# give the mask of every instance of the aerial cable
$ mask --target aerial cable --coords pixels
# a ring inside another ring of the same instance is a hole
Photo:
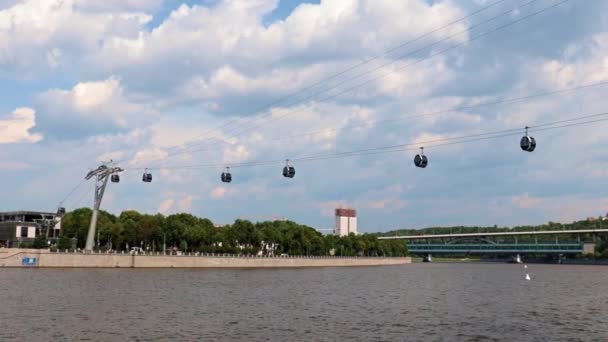
[[[443,38],[435,42],[397,57],[393,60],[338,83],[329,88],[298,101],[288,104],[288,107],[314,99],[318,95],[322,93],[326,93],[337,88],[341,85],[360,78],[390,65],[396,64],[398,61],[446,41],[470,31],[475,28],[502,17],[513,13],[521,8],[531,4],[540,0],[531,0],[521,5],[517,9],[509,10],[459,32]],[[394,69],[383,75],[369,79],[352,88],[348,88],[347,90],[328,97],[317,100],[317,102],[324,102],[350,92],[365,85],[394,73]],[[302,111],[303,110],[288,111],[281,116],[269,118],[267,122],[247,127],[232,136],[237,136],[249,130],[257,128],[264,124],[272,122]],[[468,42],[464,42],[443,50],[438,53],[425,57],[401,67],[396,70],[401,70],[405,68],[416,64],[466,44]],[[269,113],[252,121],[256,121],[263,120],[273,113]],[[481,37],[481,36],[468,41],[473,41]]]
[[[387,50],[382,53],[355,64],[339,72],[332,74],[296,91],[292,92],[258,108],[250,113],[253,114],[269,109],[285,100],[312,89],[321,84],[336,78],[371,62],[386,56],[398,50],[440,31],[471,18],[476,15],[488,10],[506,1],[507,0],[499,0],[482,7],[460,18],[450,22],[440,27],[436,28],[408,41],[399,44]],[[207,130],[201,134],[201,137],[205,138],[205,136],[214,131],[225,127],[238,121],[238,119],[232,119],[222,124]],[[178,148],[182,146],[174,146],[174,148]]]
[[[328,157],[339,155],[345,155],[361,153],[381,150],[400,149],[409,146],[417,146],[449,141],[468,139],[476,137],[480,137],[501,134],[519,132],[522,130],[518,127],[517,129],[513,129],[483,133],[449,138],[445,138],[426,141],[422,142],[418,142],[402,144],[372,148],[360,150],[356,150],[344,152],[338,152],[322,156],[314,155],[295,158],[292,160],[297,161],[307,160],[311,158]]]
[[[522,17],[508,23],[499,26],[479,34],[476,36],[471,38],[467,41],[457,44],[420,59],[388,72],[364,81],[352,87],[346,89],[340,92],[318,100],[318,102],[324,102],[335,98],[339,96],[353,91],[354,90],[372,82],[386,77],[396,72],[436,56],[443,54],[456,48],[460,47],[489,35],[498,31],[514,25],[535,16],[557,7],[571,0],[563,0],[552,5],[528,14]],[[271,118],[264,123],[247,127],[244,129],[231,136],[234,137],[239,135],[245,132],[259,127],[263,124],[271,123],[272,122],[303,111],[301,107],[300,109],[288,111],[280,115]],[[193,153],[190,151],[183,151],[173,154],[173,156],[189,153]],[[505,15],[513,12],[516,10],[511,10],[500,15]],[[534,2],[539,0],[530,0],[527,4]],[[169,159],[168,157],[163,158],[158,158],[157,160]]]
[[[380,65],[354,76],[341,81],[339,83],[335,84],[330,87],[305,98],[289,104],[286,106],[288,107],[314,99],[317,95],[328,92],[337,88],[342,85],[361,78],[366,75],[370,74],[374,72],[395,64],[399,61],[435,46],[439,44],[450,40],[465,33],[470,32],[474,29],[481,26],[498,19],[499,18],[515,12],[515,11],[539,1],[540,0],[530,0],[518,6],[518,8],[506,11],[499,14],[459,32],[447,36],[430,44],[396,57],[395,59]],[[257,121],[272,114],[271,112],[266,115],[251,121]],[[417,64],[418,63],[412,63],[406,66]],[[424,58],[418,61],[426,60],[428,58]],[[324,100],[320,100],[319,102],[324,102]],[[374,78],[369,81],[375,80]],[[394,72],[390,72],[391,75]],[[252,129],[257,127],[256,125]],[[245,131],[248,130],[246,127]],[[274,117],[271,121],[275,119]]]
[[[83,191],[75,192],[72,194],[78,196],[73,198],[73,200],[66,203],[62,203],[60,207],[75,208],[82,201],[87,194],[92,193],[92,188],[86,187],[85,187]]]
[[[472,17],[477,14],[482,12],[505,1],[500,0],[471,13],[470,14],[424,34],[388,50],[381,54],[360,62],[344,70],[319,81],[292,94],[288,95],[285,99],[304,92],[335,78],[346,74],[350,71],[386,56],[412,43],[416,42],[433,34]],[[435,42],[415,50],[404,55],[397,56],[393,61],[383,64],[379,67],[365,71],[353,77],[341,81],[326,89],[318,90],[314,93],[303,98],[287,104],[284,106],[288,107],[314,99],[319,94],[330,91],[337,88],[341,85],[389,65],[396,63],[396,61],[424,50],[462,34],[470,31],[480,26],[513,12],[515,10],[510,10],[506,12],[493,17],[459,32],[443,38]],[[519,8],[522,8],[540,0],[529,0],[528,2],[520,5]],[[257,121],[273,114],[269,112],[262,117],[252,119],[251,122]],[[265,107],[270,109],[270,106]]]
[[[371,155],[401,152],[411,150],[411,151],[418,150],[418,147],[410,147],[406,148],[398,148],[364,152],[355,154],[355,153],[341,155],[325,156],[314,158],[310,158],[303,160],[297,160],[300,162],[305,162],[325,160]],[[425,149],[429,147],[433,148],[456,145],[467,143],[501,138],[505,137],[518,136],[522,130],[518,129],[520,132],[512,133],[507,133],[491,136],[462,140],[458,141],[434,144],[435,145],[425,145]],[[559,126],[547,127],[534,130],[536,132],[546,131],[551,130],[576,126],[592,124],[592,123],[607,122],[608,118],[604,119],[600,119],[562,125]]]
[[[319,134],[325,134],[329,132],[342,131],[346,129],[350,129],[364,127],[371,125],[377,126],[381,124],[393,123],[415,118],[431,116],[453,112],[478,108],[483,107],[510,103],[531,100],[536,98],[556,95],[588,88],[600,86],[608,84],[608,81],[604,81],[595,83],[583,85],[575,87],[540,93],[518,97],[510,98],[471,105],[457,106],[449,109],[441,110],[419,114],[407,115],[396,118],[371,121],[356,125],[349,125],[337,128],[330,128],[302,133],[298,133],[269,139],[271,141],[276,141],[285,140],[307,136],[311,136]]]
[[[84,204],[85,200],[87,196],[93,196],[94,190],[94,188],[90,188],[92,189],[87,189],[77,201],[73,203],[73,208],[78,209],[76,208],[83,204]]]
[[[356,69],[361,66],[368,64],[373,61],[385,57],[398,50],[409,45],[458,23],[462,22],[503,2],[507,0],[500,0],[483,7],[445,25],[427,32],[413,39],[411,39],[392,48],[382,53],[353,65],[341,71],[318,81],[296,92],[290,94],[282,98],[281,100],[294,96],[298,94],[316,87],[316,86],[336,78]],[[278,102],[274,102],[267,107],[271,107]]]
[[[547,11],[567,2],[571,0],[562,0],[562,1],[527,15],[508,23],[484,32],[462,43],[457,44],[439,51],[424,58],[415,61],[388,72],[364,81],[342,91],[316,101],[319,102],[325,102],[351,92],[374,81],[384,78],[396,72],[417,64],[434,57],[443,54],[456,48],[460,47],[503,29],[507,28],[520,22]],[[267,124],[284,118],[303,111],[303,108],[295,110],[287,111],[281,115],[270,118],[267,122],[257,125],[250,126],[239,132],[235,135],[243,134],[245,131],[254,129],[259,127],[263,124]],[[513,12],[513,9],[506,14]],[[534,2],[539,0],[530,0]]]
[[[516,10],[509,10],[479,24],[473,26],[456,34],[451,35],[446,38],[444,38],[439,41],[426,46],[413,52],[414,53],[421,51],[448,39],[452,38],[463,33],[465,33],[474,28],[503,16],[514,12]],[[236,133],[231,134],[230,137],[236,137],[252,129],[253,129],[258,127],[265,123],[261,123],[246,127]],[[187,151],[193,148],[208,143],[204,141],[192,144],[183,151],[171,154],[172,156],[189,153],[191,153]],[[475,14],[482,12],[479,10],[463,18],[453,22],[441,28],[434,30],[437,31],[444,28],[466,19]],[[276,119],[281,119],[288,114],[292,114],[303,111],[301,110],[289,111],[280,117],[274,118],[269,118],[268,122],[272,122]],[[351,91],[361,86],[360,84],[354,88],[348,90],[348,91],[340,93],[334,96],[331,96],[325,99],[320,100],[321,103],[327,100]],[[306,101],[321,93],[310,96],[302,100],[289,104],[292,105]],[[539,0],[531,0],[517,7],[520,8],[526,6]],[[410,42],[418,40],[425,36],[430,35],[433,31],[426,33],[422,36]],[[417,62],[419,62],[433,57],[439,54],[435,54],[430,56],[425,57]],[[484,7],[484,10],[501,2],[500,1]],[[255,118],[250,120],[251,124],[260,119],[261,118]],[[373,70],[364,72],[363,75],[368,74],[378,69],[378,68]],[[503,28],[521,21],[521,20],[512,22],[510,25],[505,25]],[[163,158],[158,158],[155,160],[160,160],[169,158],[168,156]],[[272,113],[270,112],[262,117],[270,116]],[[324,91],[328,91],[337,88],[333,87]],[[464,45],[463,43],[453,47],[453,48]],[[381,57],[387,53],[377,56],[376,59]],[[408,55],[412,55],[410,54],[400,56],[401,59]],[[364,83],[366,84],[375,79],[371,79]],[[388,76],[386,74],[379,78]],[[219,128],[226,126],[222,124]],[[401,44],[402,47],[408,44]],[[235,122],[239,119],[234,119],[233,122]],[[208,131],[216,130],[217,128],[215,128]],[[239,129],[236,125],[234,129]],[[395,63],[396,61],[389,63],[391,64]],[[386,66],[388,64],[384,64],[382,67]],[[448,51],[449,50],[445,50],[441,53]],[[525,16],[526,20],[529,16]],[[480,37],[474,38],[476,39],[481,38]],[[362,61],[360,64],[364,64]],[[229,130],[230,132],[234,130]],[[265,107],[261,109],[267,108]]]
[[[366,123],[358,125],[350,125],[338,128],[332,128],[315,131],[268,139],[270,141],[276,141],[287,140],[296,138],[324,133],[339,131],[372,125],[385,124],[409,120],[409,119],[436,115],[453,112],[478,108],[482,107],[519,102],[523,102],[541,97],[552,96],[595,87],[607,85],[608,81],[595,82],[597,83],[586,84],[574,87],[522,96],[493,101],[485,102],[473,105],[458,106],[448,109],[419,114],[408,115],[398,118],[366,122]],[[218,145],[213,145],[205,148],[189,151],[192,153],[212,150],[212,147]],[[159,165],[158,168],[162,168],[163,165]]]
[[[432,47],[462,34],[469,32],[475,28],[497,19],[513,12],[515,10],[509,10],[475,25],[472,26],[455,34],[450,35],[423,47],[399,56],[396,59],[364,72],[335,84],[328,88],[294,102],[287,104],[288,107],[311,100],[323,93],[327,93],[332,90],[336,89],[340,86],[351,81],[358,79],[373,72],[381,69],[389,65],[393,65],[398,61],[422,51],[426,50]],[[256,125],[256,122],[264,120],[273,113],[269,112],[261,117],[252,119],[251,121],[253,125],[246,127],[231,136],[237,136],[249,130],[254,129],[262,125],[282,118],[282,116],[269,119],[266,123],[262,122]],[[291,115],[302,111],[302,109],[298,110],[285,112],[284,116]],[[518,8],[524,7],[539,0],[531,0],[521,6]],[[329,99],[332,99],[336,96],[331,96],[327,98],[319,100],[319,102],[323,102]],[[421,58],[420,62],[427,59],[431,57]],[[415,62],[410,65],[416,64]],[[388,73],[392,74],[393,72]]]
[[[58,207],[62,207],[66,200],[68,200],[86,181],[87,180],[83,179],[59,202]]]
[[[517,135],[521,134],[521,128],[510,129],[480,133],[449,138],[438,139],[404,144],[386,146],[342,152],[338,152],[329,154],[315,155],[292,159],[290,160],[300,162],[350,157],[403,151],[410,150],[417,150],[422,144],[427,148],[432,148],[485,140]],[[608,118],[583,121],[582,120],[597,118],[607,116],[608,112],[604,112],[556,121],[543,123],[532,126],[529,126],[529,131],[538,132],[608,121]],[[284,163],[284,160],[271,160],[267,161],[257,161],[237,163],[229,163],[232,168],[237,167],[245,167],[275,165]],[[210,168],[216,168],[225,164],[209,164],[156,168],[164,170],[194,170]]]
[[[339,152],[322,156],[317,155],[294,158],[293,161],[298,161],[307,160],[311,158],[328,157],[346,155],[383,150],[388,150],[395,149],[399,150],[409,146],[417,146],[458,140],[473,141],[478,141],[469,139],[474,138],[478,138],[487,137],[481,140],[490,138],[508,136],[509,136],[521,133],[521,128],[517,128],[498,131],[494,131],[457,137],[437,139],[423,142],[418,142],[373,148],[361,150],[357,150],[345,152]],[[529,131],[540,131],[550,129],[551,126],[587,119],[595,118],[608,115],[608,111],[602,113],[594,114],[585,116],[535,125],[536,126],[529,126]],[[568,126],[558,126],[561,127],[570,127]]]

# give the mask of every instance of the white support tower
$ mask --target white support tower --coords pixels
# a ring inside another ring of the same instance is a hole
[[[120,168],[106,165],[107,164],[103,164],[96,169],[89,172],[85,178],[87,180],[96,177],[95,187],[93,211],[89,228],[85,247],[85,251],[92,251],[94,247],[96,228],[99,210],[108,181],[113,174],[118,174],[124,170]]]

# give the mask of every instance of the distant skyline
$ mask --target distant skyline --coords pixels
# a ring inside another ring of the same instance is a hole
[[[118,160],[126,170],[120,182],[109,186],[101,209],[116,213],[129,209],[147,213],[189,212],[223,224],[242,218],[261,220],[282,217],[324,230],[334,226],[334,209],[341,206],[357,208],[359,232],[455,225],[511,226],[556,221],[568,222],[608,212],[608,147],[607,122],[535,133],[539,146],[532,154],[520,151],[518,136],[425,150],[430,165],[424,170],[413,166],[414,151],[410,151],[291,163],[298,170],[292,180],[281,176],[282,164],[232,168],[233,183],[219,182],[224,165],[293,158],[471,135],[491,131],[521,128],[578,116],[607,112],[608,85],[523,101],[410,118],[405,117],[608,81],[608,2],[572,0],[476,40],[478,35],[560,2],[556,0],[519,1],[507,0],[442,30],[435,30],[497,1],[365,0],[283,1],[269,0],[0,0],[0,172],[3,182],[2,210],[55,210],[59,202],[75,188],[64,204],[68,210],[92,204],[93,183],[80,183],[89,170],[108,160]],[[277,104],[284,97],[431,31],[427,36],[321,85],[335,90],[310,89]],[[152,184],[141,182],[142,168],[157,167]],[[373,77],[379,77],[352,91],[344,90]],[[191,153],[180,153],[182,145],[196,146]],[[182,168],[193,165],[214,165],[197,169]],[[271,112],[257,110],[273,103]]]

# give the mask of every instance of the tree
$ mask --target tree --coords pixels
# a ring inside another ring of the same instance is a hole
[[[67,237],[73,237],[77,239],[77,243],[78,247],[83,247],[86,241],[88,229],[92,213],[92,210],[88,208],[81,208],[66,214],[63,219],[62,224],[63,231],[63,235]]]
[[[117,217],[104,211],[100,212],[98,224],[100,247],[118,250],[131,246],[138,246],[143,242],[147,246],[162,246],[165,239],[168,246],[180,247],[182,251],[195,251],[217,253],[257,254],[262,251],[265,255],[286,253],[290,255],[307,255],[312,256],[331,255],[356,256],[407,256],[407,249],[404,242],[396,240],[378,240],[378,234],[350,235],[342,238],[332,235],[324,235],[311,227],[290,221],[272,221],[252,223],[246,220],[237,220],[231,225],[220,228],[214,226],[210,220],[184,213],[167,216],[141,214],[137,211],[129,210],[123,212]],[[60,249],[71,249],[71,238],[76,238],[80,247],[84,246],[92,211],[86,207],[69,213],[64,218],[64,231],[58,245]],[[433,228],[440,232],[445,228]]]
[[[92,214],[92,210],[88,208],[80,208],[65,215],[62,222],[63,232],[62,234],[70,238],[75,237],[77,240],[77,246],[82,248],[85,245],[91,218]],[[109,230],[109,228],[116,220],[115,216],[105,211],[100,211],[98,218],[97,229],[99,232],[100,237],[105,237],[105,232]]]

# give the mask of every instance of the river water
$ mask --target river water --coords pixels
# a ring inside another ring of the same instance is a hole
[[[105,341],[341,341],[345,340],[362,341],[608,341],[608,266],[530,265],[528,271],[533,280],[526,282],[524,266],[512,264],[436,264],[384,267],[259,270],[98,269],[0,269],[0,341],[70,341],[74,340]]]

